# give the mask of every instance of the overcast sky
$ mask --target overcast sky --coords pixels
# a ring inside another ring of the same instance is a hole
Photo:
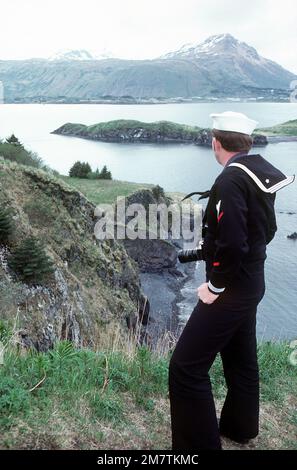
[[[277,62],[297,74],[297,55],[296,51],[297,39],[297,0],[284,0],[276,2],[269,0],[87,0],[80,1],[74,0],[1,0],[0,7],[1,22],[0,29],[0,59],[16,59],[36,57],[48,57],[63,49],[85,49],[99,53],[105,49],[112,52],[114,56],[124,58],[153,58],[170,51],[178,49],[184,44],[190,42],[201,42],[209,36],[215,34],[228,33],[256,48],[260,54]]]

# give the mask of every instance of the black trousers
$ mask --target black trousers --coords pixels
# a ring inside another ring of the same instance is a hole
[[[180,336],[172,355],[169,366],[169,393],[171,418],[172,450],[188,450],[221,449],[220,431],[226,435],[241,439],[256,437],[258,433],[259,411],[259,379],[257,357],[256,326],[256,318],[257,306],[264,295],[265,287],[262,276],[260,275],[256,293],[252,297],[220,295],[213,304],[205,304],[199,299]],[[221,414],[219,429],[209,375],[209,370],[219,351],[222,359],[224,374],[228,390]]]

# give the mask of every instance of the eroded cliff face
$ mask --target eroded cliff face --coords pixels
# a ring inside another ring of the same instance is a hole
[[[45,351],[58,339],[70,339],[78,346],[100,347],[107,325],[119,325],[123,335],[127,332],[128,326],[135,324],[144,301],[140,286],[138,265],[127,253],[123,245],[113,240],[97,241],[93,235],[94,223],[94,206],[80,193],[71,189],[60,180],[43,171],[0,161],[0,203],[13,208],[16,229],[14,237],[9,246],[0,245],[0,318],[16,327],[19,342],[23,345]],[[7,259],[11,250],[20,240],[29,235],[34,235],[45,242],[48,254],[53,260],[55,265],[54,277],[46,286],[31,286],[20,282],[7,266]]]

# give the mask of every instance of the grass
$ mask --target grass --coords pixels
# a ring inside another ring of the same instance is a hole
[[[65,133],[71,135],[80,135],[82,134],[89,137],[95,136],[101,133],[116,132],[127,132],[133,130],[142,129],[153,132],[158,132],[165,135],[172,132],[181,134],[185,137],[195,137],[201,129],[200,127],[176,123],[169,121],[157,121],[148,123],[136,120],[129,120],[121,119],[98,123],[90,126],[76,123],[67,123],[55,132],[59,133],[60,129]]]
[[[170,449],[171,443],[170,413],[168,391],[168,365],[176,339],[168,333],[161,338],[155,351],[151,351],[147,346],[139,345],[137,331],[123,338],[116,329],[106,333],[105,341],[98,350],[74,349],[72,343],[65,341],[56,343],[54,349],[44,353],[20,351],[3,326],[0,331],[5,345],[4,363],[0,368],[0,424],[1,430],[0,449]],[[296,449],[297,398],[294,392],[297,388],[297,369],[288,360],[290,349],[288,343],[260,343],[258,348],[259,362],[261,373],[261,435],[250,444],[251,448],[283,448]],[[218,412],[221,407],[226,392],[220,359],[217,358],[211,370],[211,376]],[[223,448],[242,448],[230,442],[224,439]]]
[[[262,134],[274,136],[274,135],[287,136],[297,136],[297,119],[293,120],[291,120],[284,123],[280,124],[270,127],[257,129],[257,133],[258,132]]]
[[[77,178],[73,178],[68,176],[61,176],[60,178],[71,187],[83,193],[87,198],[89,200],[95,204],[100,204],[105,203],[109,204],[114,203],[118,196],[128,196],[137,190],[153,188],[154,185],[142,183],[144,184],[113,180],[93,180]]]

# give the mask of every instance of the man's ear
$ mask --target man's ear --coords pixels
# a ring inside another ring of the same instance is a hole
[[[222,148],[220,141],[218,140],[214,137],[213,136],[212,143],[212,147],[214,152],[219,152]]]

